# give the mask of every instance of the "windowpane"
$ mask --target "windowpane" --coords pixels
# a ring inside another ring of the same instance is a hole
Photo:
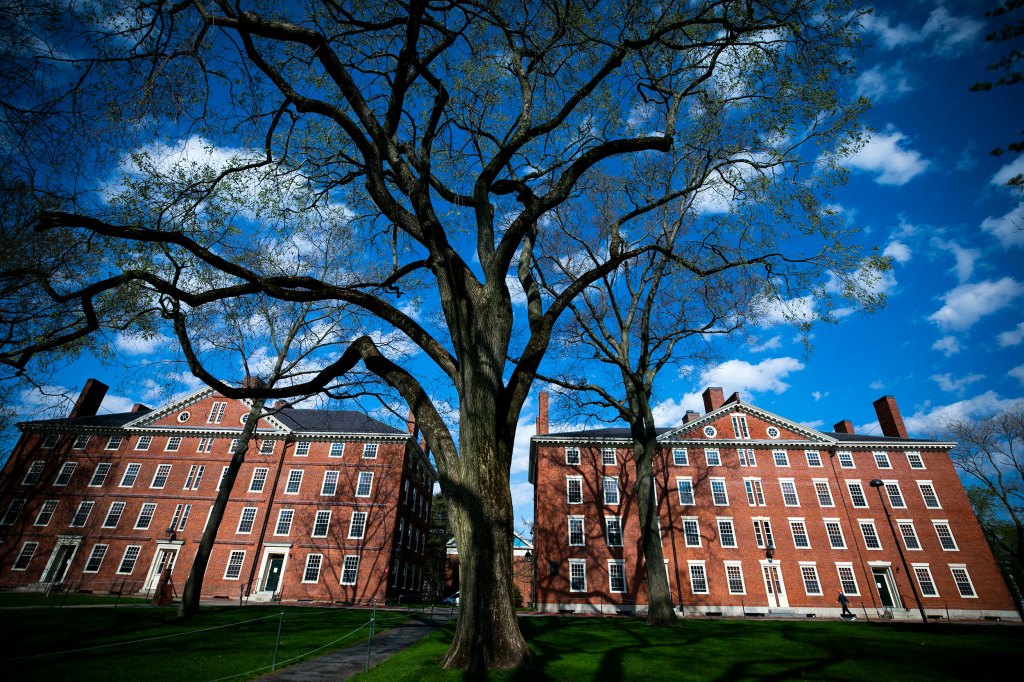
[[[65,486],[69,483],[74,472],[77,467],[77,462],[65,462],[62,466],[54,482],[53,486]]]
[[[852,566],[848,565],[839,565],[837,569],[842,590],[847,596],[858,595],[859,591]]]
[[[833,507],[834,504],[830,489],[829,483],[826,481],[815,481],[814,486],[819,505],[822,507]]]
[[[873,522],[863,521],[859,523],[865,542],[865,546],[869,549],[881,549],[880,541]]]
[[[847,484],[853,507],[860,508],[865,508],[868,506],[862,485],[858,482],[852,482],[848,481]]]
[[[345,444],[342,442],[332,442],[329,453],[329,457],[334,457],[339,458],[343,456]]]
[[[848,452],[839,452],[838,457],[841,468],[855,468],[854,459],[853,461],[852,453]]]
[[[704,594],[708,593],[708,584],[704,563],[689,563],[688,566],[690,575],[691,589],[694,594]]]
[[[350,521],[350,526],[348,536],[349,539],[362,539],[365,534],[367,516],[367,512],[353,512]]]
[[[135,525],[135,529],[144,530],[149,528],[157,506],[155,503],[146,503],[143,504]]]
[[[790,480],[783,480],[779,482],[785,506],[799,506],[799,500],[796,492],[795,483]]]
[[[720,541],[723,548],[733,548],[737,547],[737,544],[732,520],[719,519],[718,524]]]
[[[921,548],[913,523],[909,521],[901,521],[897,524],[904,542],[905,547],[909,550],[919,550]]]
[[[81,527],[85,526],[95,503],[92,501],[82,501],[79,505],[73,518],[70,524],[71,527]]]
[[[606,505],[615,505],[619,504],[618,479],[615,477],[603,477],[603,483],[604,501]]]
[[[568,520],[569,546],[583,546],[584,544],[583,517],[570,517]]]
[[[141,546],[128,546],[125,550],[121,562],[117,571],[118,574],[131,574],[133,571],[137,560],[141,551]]]
[[[833,520],[826,520],[825,525],[831,548],[836,549],[846,549],[845,540],[842,532],[840,522]]]
[[[932,509],[942,508],[937,498],[933,485],[929,482],[918,482],[922,497],[927,508]]]
[[[705,455],[706,461],[708,466],[720,466],[721,464],[720,452],[716,449],[705,449]]]
[[[619,517],[605,517],[606,531],[606,541],[609,546],[622,546],[622,540],[621,521]]]
[[[820,584],[815,566],[800,566],[806,594],[810,596],[822,594]]]
[[[688,453],[686,449],[682,448],[673,448],[673,463],[677,466],[688,466]]]
[[[601,448],[602,464],[608,466],[613,466],[617,464],[616,451],[614,448]]]
[[[150,487],[156,489],[162,489],[165,485],[171,471],[172,465],[168,464],[160,464],[158,467],[153,479]]]
[[[934,522],[934,527],[941,546],[944,550],[953,551],[958,549],[957,545],[951,531],[949,524],[944,522]]]
[[[226,579],[238,579],[240,575],[245,555],[245,551],[241,550],[231,550],[224,577]]]
[[[46,500],[41,507],[36,518],[34,525],[39,526],[45,526],[49,524],[58,505],[58,500]]]
[[[326,537],[328,533],[331,514],[330,510],[318,510],[316,514],[312,534],[313,537]]]
[[[566,461],[566,465],[579,465],[581,461],[579,448],[572,447],[568,447],[565,449]]]
[[[789,463],[788,454],[785,450],[773,450],[773,456],[774,464],[778,467],[789,467]]]
[[[688,518],[683,520],[683,526],[685,545],[688,547],[700,547],[701,545],[698,522],[698,520],[694,518]]]
[[[726,572],[729,594],[744,594],[745,590],[741,564],[726,564],[725,568]]]
[[[372,489],[373,472],[360,472],[356,489],[355,496],[360,497],[369,497]]]
[[[677,486],[680,504],[688,506],[694,504],[694,496],[692,483],[691,479],[677,479]]]
[[[927,566],[915,566],[913,569],[921,591],[922,596],[927,597],[937,597],[938,593],[933,579],[930,570]]]
[[[248,492],[262,492],[264,488],[268,472],[267,468],[262,467],[254,469]]]
[[[626,586],[624,562],[620,561],[609,561],[609,590],[613,593],[622,593],[626,592]]]
[[[27,568],[38,546],[38,542],[25,542],[22,547],[11,569],[14,570],[21,571]]]
[[[304,569],[302,582],[307,583],[313,583],[318,582],[323,556],[320,554],[308,554],[306,564]]]
[[[906,506],[899,487],[898,483],[894,482],[886,482],[884,486],[888,496],[890,504],[894,508],[903,508]]]
[[[717,506],[726,506],[729,504],[725,481],[723,478],[713,478],[710,482],[712,492],[713,504]]]
[[[807,451],[806,454],[807,463],[809,467],[815,467],[815,468],[823,466],[819,451]]]
[[[340,472],[338,471],[325,471],[320,495],[325,496],[330,496],[335,495],[337,488]]]
[[[806,529],[805,523],[800,520],[791,520],[790,524],[794,542],[794,546],[799,549],[810,548],[810,544]]]
[[[88,573],[93,573],[98,572],[109,546],[105,544],[95,544],[87,561],[83,572]]]
[[[22,485],[33,485],[38,481],[45,466],[45,460],[36,460],[38,461],[33,461],[26,473],[25,477],[22,481]]]
[[[299,494],[303,477],[304,470],[290,470],[285,488],[285,494]]]
[[[585,560],[569,560],[570,576],[570,592],[586,592]]]
[[[951,567],[950,568],[960,595],[962,597],[973,597],[977,596],[968,573],[966,567]]]
[[[248,534],[252,532],[257,511],[257,507],[244,507],[241,514],[238,527],[236,531],[237,534]]]
[[[294,510],[290,509],[280,509],[277,521],[275,528],[274,535],[283,536],[289,534],[294,514]]]
[[[884,452],[874,452],[873,454],[877,468],[882,469],[892,469],[888,454]]]
[[[360,555],[346,555],[344,558],[341,579],[341,585],[356,585],[360,560]]]

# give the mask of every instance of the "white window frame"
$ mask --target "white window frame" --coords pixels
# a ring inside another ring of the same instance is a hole
[[[226,565],[223,579],[228,580],[239,580],[244,564],[246,554],[245,550],[231,550]]]
[[[567,504],[571,505],[582,504],[583,502],[583,485],[581,476],[566,476],[566,484]],[[578,498],[574,500],[574,487],[578,488]]]
[[[153,437],[150,435],[140,435],[138,439],[134,448],[135,451],[148,451],[152,443]]]
[[[688,548],[700,548],[702,545],[702,540],[700,530],[699,518],[695,516],[682,517],[682,526],[684,546]],[[695,543],[691,542],[691,537],[695,537]],[[692,528],[693,533],[688,532]]]
[[[673,464],[675,466],[689,466],[688,450],[685,448],[672,448]]]
[[[823,518],[823,523],[829,543],[831,549],[842,550],[847,549],[847,545],[840,520],[837,518]],[[830,526],[834,527],[835,533],[830,530]],[[838,537],[838,544],[835,542]]]
[[[850,498],[852,507],[860,509],[865,509],[869,507],[866,494],[860,480],[854,480],[846,479],[845,481]],[[857,504],[857,498],[854,492],[853,486],[855,486],[859,495],[862,504]]]
[[[141,507],[135,523],[133,527],[134,530],[148,530],[152,524],[153,519],[156,513],[157,507],[157,503],[144,503]],[[145,519],[145,525],[140,525],[144,521]]]
[[[320,492],[320,496],[332,496],[336,495],[340,478],[340,470],[326,470],[325,469]]]
[[[265,489],[266,481],[268,476],[269,470],[267,467],[255,467],[253,472],[248,489],[248,493],[262,493]],[[258,482],[259,487],[255,487]]]
[[[917,582],[918,588],[922,597],[931,598],[940,596],[933,574],[931,573],[929,564],[925,563],[911,563],[911,569],[914,574],[914,578]],[[926,577],[927,584],[931,587],[930,591],[926,589],[926,583],[923,577]]]
[[[784,449],[772,449],[772,456],[773,462],[776,468],[790,468],[790,461],[788,451]]]
[[[848,596],[859,596],[860,592],[852,562],[836,562],[837,577],[841,588],[844,594]]]
[[[48,526],[59,504],[59,500],[47,499],[40,507],[33,525],[35,526],[42,527]]]
[[[581,459],[580,448],[576,447],[565,447],[565,464],[569,466],[579,466],[581,463]]]
[[[722,548],[738,548],[738,543],[733,520],[730,516],[729,518],[718,518],[717,521],[719,540]],[[726,543],[727,536],[731,536],[731,544]]]
[[[363,459],[377,459],[378,453],[379,444],[374,442],[368,442],[364,444],[362,456]]]
[[[917,451],[908,451],[905,453],[910,469],[916,470],[922,470],[926,469],[922,454]]]
[[[807,462],[807,466],[810,468],[823,468],[823,463],[820,452],[815,450],[805,450],[805,455]]]
[[[104,450],[109,451],[113,451],[118,449],[121,445],[123,441],[124,437],[123,435],[113,435],[109,436],[104,448]]]
[[[290,469],[286,480],[286,484],[284,489],[283,494],[288,495],[299,495],[301,492],[301,487],[304,476],[304,469]]]
[[[620,496],[618,486],[618,477],[612,476],[604,476],[602,479],[602,489],[604,505],[609,506],[616,506],[620,504]]]
[[[354,495],[356,497],[367,498],[372,496],[372,492],[374,472],[370,471],[360,471],[358,474],[357,483]],[[360,491],[364,489],[364,480],[365,482],[365,492],[361,493]]]
[[[83,573],[97,573],[99,572],[106,554],[109,548],[109,544],[97,543],[93,547],[83,569]],[[95,560],[95,565],[92,564]]]
[[[294,522],[294,509],[288,508],[281,508],[274,526],[273,536],[286,537],[290,535],[293,522]]]
[[[745,580],[743,574],[742,562],[738,561],[725,561],[724,566],[727,587],[729,595],[745,595]],[[735,588],[736,582],[734,581],[738,581],[738,589]],[[735,572],[735,577],[730,573]]]
[[[26,571],[39,545],[39,542],[33,541],[26,541],[23,544],[11,568],[12,571]]]
[[[623,534],[621,517],[617,516],[605,516],[605,534],[606,544],[610,547],[623,547]],[[612,526],[614,526],[617,530],[618,542],[613,542]]]
[[[978,594],[968,571],[966,564],[950,564],[949,566],[953,579],[954,583],[961,598],[970,599],[974,599],[978,598]],[[970,591],[970,594],[965,594],[964,587],[965,582]],[[959,571],[962,576],[957,576]]]
[[[178,436],[173,436],[168,439],[165,448],[165,452],[176,452],[179,450],[182,443],[182,438]]]
[[[254,527],[258,511],[258,507],[243,507],[239,517],[239,521],[235,533],[237,535],[246,535],[251,534]]]
[[[133,573],[142,549],[141,545],[127,545],[120,560],[116,574],[121,575],[130,575]]]
[[[331,443],[328,455],[329,458],[341,458],[344,456],[345,444],[344,442],[335,441]]]
[[[685,506],[695,506],[695,498],[692,477],[676,477],[677,487],[677,492],[680,505]],[[687,487],[688,498],[684,498],[684,487]]]
[[[762,483],[760,478],[744,478],[744,489],[746,494],[748,506],[757,507],[761,507],[766,506]]]
[[[688,574],[692,594],[709,594],[709,582],[706,567],[706,562],[703,560],[687,560]],[[703,580],[703,589],[699,589],[699,581]]]
[[[150,489],[161,489],[165,488],[172,469],[172,464],[159,464],[151,481]],[[158,480],[160,484],[157,486]]]
[[[796,489],[795,479],[789,478],[785,479],[779,479],[780,491],[784,504],[784,506],[792,508],[800,507],[799,495]],[[791,503],[787,498],[786,485],[792,486],[791,496],[795,502]]]
[[[302,583],[311,584],[318,583],[323,562],[323,554],[317,553],[309,553],[303,571]],[[310,578],[311,570],[315,572],[314,577]]]
[[[802,550],[808,550],[812,549],[808,530],[805,518],[789,518],[788,520],[795,549]],[[802,546],[799,541],[800,534],[797,532],[798,528],[802,528],[802,536],[806,544]]]
[[[347,539],[365,539],[368,522],[368,512],[362,511],[353,511],[350,517],[350,522]],[[411,525],[408,527],[411,529]]]
[[[608,576],[609,592],[622,594],[628,592],[626,579],[625,564],[624,560],[609,559],[608,562]],[[621,589],[616,589],[616,583],[618,580],[621,584]]]
[[[582,547],[586,545],[586,540],[584,524],[584,517],[578,515],[568,516],[567,523],[568,546],[573,547]],[[578,536],[578,541],[574,541],[574,536]]]
[[[719,448],[704,448],[704,454],[707,467],[716,466],[722,466],[721,454]]]
[[[94,470],[87,487],[102,487],[112,468],[112,463],[106,462],[102,462],[97,464],[96,468]]]
[[[823,594],[821,581],[817,571],[815,562],[799,562],[800,573],[806,596],[820,596]],[[813,592],[808,580],[812,580],[817,589]]]
[[[602,465],[605,466],[618,466],[617,449],[615,448],[604,447],[600,449]]]
[[[873,458],[877,469],[881,470],[892,469],[891,460],[888,453],[884,451],[873,451]]]
[[[713,506],[729,506],[729,499],[725,477],[712,477],[709,481],[709,486],[712,493]]]
[[[53,483],[53,486],[58,487],[65,487],[69,484],[72,477],[78,466],[78,462],[74,461],[66,461],[61,467]]]
[[[742,448],[737,450],[737,454],[740,467],[754,467],[757,465],[755,451],[748,448],[744,449]]]
[[[95,502],[90,500],[85,500],[80,502],[70,522],[69,527],[74,528],[80,528],[85,526],[88,522],[88,520],[95,505]]]
[[[932,520],[932,524],[939,542],[939,546],[945,551],[959,551],[959,548],[954,536],[948,520],[943,519],[941,520]],[[939,531],[940,527],[945,528],[946,534],[950,543],[952,543],[953,547],[946,547],[943,541],[943,534]]]
[[[316,510],[314,518],[314,522],[311,531],[311,537],[320,538],[327,537],[329,533],[329,528],[332,514],[331,510]],[[318,529],[322,524],[323,530],[319,531]]]
[[[207,424],[221,424],[226,410],[227,405],[227,401],[217,401],[212,403],[210,412],[208,416]]]
[[[931,480],[918,480],[916,482],[924,504],[927,509],[942,509],[941,502],[939,501],[935,487]],[[930,489],[931,493],[930,494],[926,493],[926,488]],[[929,504],[929,497],[934,503],[935,504]]]
[[[741,414],[734,414],[731,417],[735,438],[745,440],[750,439],[750,433],[746,418],[746,416]]]
[[[77,434],[72,444],[72,450],[84,450],[87,446],[91,437],[87,434]]]
[[[258,452],[259,455],[270,455],[274,454],[274,450],[276,445],[276,441],[272,439],[261,439]]]
[[[884,484],[884,489],[890,505],[894,509],[901,509],[906,508],[906,499],[897,480],[887,480],[883,482]]]
[[[835,508],[834,498],[831,492],[830,484],[827,479],[813,479],[812,481],[816,498],[820,507],[825,508]]]
[[[583,593],[587,591],[587,585],[586,562],[584,559],[569,559],[569,591],[572,593]],[[578,587],[575,581],[578,577],[582,581],[582,585]]]
[[[361,555],[345,555],[343,559],[340,581],[340,585],[353,586],[358,583],[358,575]]]
[[[855,469],[856,467],[852,452],[846,451],[837,451],[837,458],[841,469]]]
[[[46,464],[46,460],[34,460],[27,469],[24,477],[21,483],[23,485],[33,485],[39,481]]]
[[[896,526],[901,540],[902,540],[904,548],[909,551],[922,551],[922,547],[914,523],[913,519],[896,519]],[[910,539],[917,546],[911,546]]]
[[[883,549],[880,537],[877,530],[874,519],[858,519],[858,526],[861,532],[865,547],[869,551],[880,551]],[[872,547],[867,533],[865,532],[865,528],[870,528],[873,536],[877,545],[876,547]]]

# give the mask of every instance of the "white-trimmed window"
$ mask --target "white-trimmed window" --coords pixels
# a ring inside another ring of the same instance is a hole
[[[231,550],[223,579],[237,580],[240,575],[245,556],[245,550]]]
[[[586,592],[587,588],[586,583],[586,567],[585,560],[581,559],[569,559],[570,592]]]
[[[180,518],[180,519],[177,525],[176,530],[180,532],[184,530],[188,521],[192,507],[192,504],[184,504]]]
[[[890,469],[892,468],[888,453],[885,452],[875,451],[873,455],[876,466],[879,469]]]
[[[294,516],[294,509],[280,509],[274,532],[274,536],[286,536],[290,534],[291,527]]]
[[[928,564],[912,564],[912,568],[918,583],[919,588],[923,597],[938,597],[939,594]]]
[[[250,534],[253,529],[257,511],[257,507],[244,507],[240,515],[238,526],[236,530],[236,534]]]
[[[150,488],[155,489],[161,489],[165,486],[173,465],[167,464],[159,464],[152,480]]]
[[[800,505],[795,485],[794,479],[780,479],[779,482],[782,495],[785,507],[799,507]]]
[[[323,556],[322,554],[308,554],[306,563],[304,568],[302,582],[305,583],[317,583],[319,579]]]
[[[364,444],[362,458],[367,459],[376,459],[378,454],[378,443],[368,443],[370,442]]]
[[[152,441],[152,435],[144,435],[139,437],[134,448],[137,451],[146,451],[150,448]]]
[[[93,508],[95,503],[92,501],[81,501],[70,523],[70,527],[81,527],[85,526]]]
[[[570,516],[568,519],[568,540],[569,546],[584,546],[585,542],[584,527],[584,520],[582,516]]]
[[[38,542],[30,541],[24,543],[12,567],[12,570],[17,571],[22,571],[26,570],[38,547]]]
[[[104,519],[102,526],[104,528],[116,528],[126,506],[126,502],[112,502]]]
[[[867,508],[868,504],[862,485],[859,481],[855,481],[847,480],[846,482],[851,500],[852,506],[856,508]]]
[[[732,415],[731,419],[735,437],[738,439],[750,439],[750,434],[745,415]]]
[[[260,440],[259,451],[259,455],[273,455],[276,443],[274,440],[266,439]]]
[[[205,465],[192,465],[189,469],[183,488],[185,490],[198,490],[202,478],[205,471]]]
[[[355,492],[355,497],[370,497],[371,495],[373,479],[374,475],[373,472],[359,472],[357,484]]]
[[[156,510],[157,506],[155,503],[144,503],[141,508],[134,527],[137,530],[145,530],[149,528]]]
[[[67,486],[70,481],[73,474],[77,467],[77,462],[69,462],[64,463],[54,481],[53,485],[61,487],[63,486]]]
[[[839,519],[823,519],[831,549],[846,549],[846,544]]]
[[[770,520],[766,518],[756,518],[752,520],[753,525],[757,547],[763,549],[775,545],[771,525]]]
[[[248,492],[262,492],[264,489],[268,473],[268,468],[264,467],[258,467],[253,470],[252,480],[251,478]]]
[[[676,466],[688,466],[689,464],[687,448],[673,448],[672,452],[673,456],[673,464]]]
[[[198,442],[197,449],[197,453],[211,453],[212,451],[215,439],[212,437],[201,437]]]
[[[691,560],[687,562],[692,594],[709,594],[709,589],[705,565],[705,561],[701,560]]]
[[[894,508],[905,508],[906,506],[898,481],[885,481],[884,487],[889,499],[890,505]]]
[[[116,450],[120,447],[123,440],[123,435],[113,435],[109,436],[104,449],[110,451]]]
[[[173,513],[171,521],[168,527],[170,529],[175,529],[182,515],[185,508],[185,504],[177,504]],[[188,505],[190,511],[191,506],[192,505]]]
[[[747,500],[749,506],[766,506],[761,480],[757,478],[748,478],[744,480],[744,484]]]
[[[331,510],[318,510],[316,512],[313,526],[311,534],[312,537],[326,537],[328,533],[331,515]]]
[[[106,544],[95,544],[93,547],[85,566],[83,570],[84,573],[97,573],[101,566],[106,553],[110,546]]]
[[[723,548],[737,548],[737,543],[733,521],[731,518],[720,518],[717,520],[720,543]]]
[[[826,508],[835,506],[828,481],[823,479],[815,479],[813,483],[819,506]]]
[[[568,504],[582,504],[583,500],[582,487],[582,477],[576,476],[566,477],[567,489],[567,500]]]
[[[699,523],[697,517],[683,517],[682,522],[685,547],[701,547],[701,536],[699,530]]]
[[[576,466],[580,465],[581,461],[580,450],[578,447],[565,447],[565,462],[567,465]]]
[[[126,467],[118,487],[130,488],[133,487],[140,472],[141,468],[141,464],[135,463],[129,463]]]
[[[301,441],[296,443],[294,450],[294,456],[299,457],[307,457],[309,453],[311,443],[308,441]]]
[[[684,506],[691,506],[695,504],[693,486],[691,478],[677,478],[677,487],[680,504]]]
[[[102,487],[112,467],[112,463],[98,463],[88,484],[88,487]]]
[[[224,417],[227,405],[227,402],[223,401],[212,402],[211,410],[208,416],[207,424],[220,424]]]
[[[918,486],[923,500],[926,507],[930,509],[940,509],[941,507],[935,491],[935,489],[931,481],[917,481]]]
[[[790,526],[795,548],[800,549],[810,549],[811,546],[804,519],[789,519]]]
[[[959,551],[948,521],[943,520],[936,520],[932,522],[941,547],[945,551]]]
[[[705,449],[704,452],[707,466],[721,466],[721,460],[720,451],[717,449]]]
[[[602,464],[606,466],[615,466],[618,464],[616,450],[615,448],[601,448]]]
[[[920,452],[908,451],[906,455],[910,469],[924,469],[926,468],[921,455]]]
[[[218,483],[215,491],[219,492],[224,483],[230,467],[228,466],[223,466],[221,474],[218,480]]]
[[[739,449],[737,450],[739,465],[742,467],[752,467],[756,466],[756,462],[755,451],[752,449]]]
[[[174,452],[179,450],[182,442],[182,437],[174,436],[169,438],[168,439],[165,447],[165,451],[170,452]]]
[[[800,562],[800,566],[801,576],[804,584],[805,592],[808,596],[820,596],[822,592],[821,584],[818,575],[816,565],[813,563]]]
[[[912,520],[897,520],[897,524],[906,549],[909,550],[921,550],[921,546]]]
[[[141,546],[131,545],[126,547],[116,574],[128,575],[132,573],[141,551]]]
[[[618,505],[619,501],[618,478],[616,477],[603,477],[603,482],[602,482],[604,502],[607,505]]]
[[[881,550],[881,545],[880,540],[873,520],[868,520],[862,519],[858,521],[864,540],[866,548],[870,550]]]
[[[321,496],[332,496],[336,494],[340,473],[339,471],[333,470],[324,471],[324,475],[320,493]]]
[[[0,526],[4,526],[13,525],[26,505],[27,500],[23,499],[13,499],[10,503],[2,518],[0,518]]]
[[[776,467],[789,467],[790,464],[787,450],[773,450],[772,453],[774,463]]]
[[[966,566],[967,565],[949,565],[955,583],[961,597],[966,598],[976,598],[977,594],[975,590]]]
[[[623,560],[608,560],[609,587],[610,593],[625,593],[627,590],[625,572],[625,564]]]
[[[837,455],[841,468],[846,469],[851,469],[855,468],[855,463],[851,452],[839,451]]]
[[[42,440],[40,445],[40,449],[51,449],[55,447],[59,439],[59,434],[46,434]]]
[[[360,561],[360,555],[346,555],[343,560],[340,584],[345,585],[356,585],[358,577],[358,573]]]
[[[806,451],[805,454],[807,462],[808,467],[819,468],[823,466],[822,460],[819,451]]]
[[[742,564],[739,562],[725,562],[725,571],[729,593],[732,595],[741,595],[745,594],[745,587],[742,569]]]
[[[854,596],[859,595],[859,588],[855,576],[852,563],[837,563],[836,566],[842,592],[848,596]]]
[[[237,454],[242,447],[240,439],[232,439],[229,445],[229,450],[228,450],[230,454]],[[250,441],[246,441],[247,443]]]
[[[728,506],[729,504],[728,496],[726,486],[725,478],[710,478],[710,485],[712,493],[713,504],[716,506]]]
[[[77,450],[81,450],[86,448],[90,439],[90,436],[85,434],[80,434],[75,437],[72,445],[72,449]]]
[[[345,443],[344,442],[332,442],[330,448],[328,456],[334,458],[339,458],[344,456]]]
[[[58,500],[46,500],[40,508],[34,523],[35,526],[47,526],[50,522],[58,505]]]
[[[26,473],[26,474],[22,481],[22,485],[32,485],[38,482],[45,467],[45,460],[37,460],[32,462]]]
[[[616,516],[609,516],[605,518],[606,542],[609,547],[619,547],[623,545],[621,518]]]
[[[299,494],[304,473],[304,470],[300,469],[292,469],[289,472],[284,492],[284,494]]]
[[[351,514],[348,536],[349,539],[363,539],[365,535],[367,519],[367,512],[355,511]]]

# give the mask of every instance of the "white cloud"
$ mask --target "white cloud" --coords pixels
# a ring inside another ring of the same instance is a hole
[[[104,398],[99,409],[99,414],[108,413],[121,413],[130,412],[136,401],[128,397],[116,395],[108,393]]]
[[[958,340],[952,336],[944,336],[932,344],[931,349],[943,352],[948,357],[949,357],[960,352],[961,350]]]
[[[813,391],[812,396],[815,401],[820,401],[823,397],[827,397],[829,394],[829,392]]]
[[[991,184],[1001,186],[1005,186],[1010,179],[1024,173],[1024,155],[1021,155],[1011,162],[1001,167],[991,179]]]
[[[166,347],[174,342],[168,337],[158,334],[131,333],[121,332],[115,337],[114,344],[118,350],[129,355],[147,355]]]
[[[763,342],[757,338],[751,338],[748,347],[751,352],[757,353],[780,348],[781,346],[781,335],[777,335]]]
[[[940,374],[932,375],[931,379],[937,383],[942,391],[947,392],[955,392],[960,393],[969,385],[985,378],[983,374],[971,374],[955,379],[951,373]]]
[[[890,257],[895,261],[902,264],[907,262],[912,258],[912,253],[909,247],[899,240],[894,240],[887,245],[882,255]]]
[[[856,94],[870,99],[875,102],[879,102],[890,99],[897,99],[913,90],[906,72],[902,65],[899,63],[886,69],[882,64],[877,64],[869,70],[861,73],[857,80],[856,87]]]
[[[1018,365],[1007,372],[1008,375],[1015,378],[1019,381],[1024,385],[1024,365]]]
[[[758,306],[760,313],[756,320],[756,324],[761,327],[773,327],[779,325],[806,322],[810,322],[814,317],[815,301],[812,295],[782,301],[776,300],[765,302]]]
[[[996,237],[1003,247],[1017,247],[1024,246],[1024,203],[1018,203],[1017,206],[1001,217],[989,217],[982,221],[981,226],[982,230]]]
[[[736,390],[742,394],[769,391],[778,394],[788,389],[789,385],[784,380],[789,374],[803,369],[805,364],[792,357],[769,358],[755,365],[741,360],[729,360],[702,373],[701,384],[707,386],[722,386],[729,395]]]
[[[529,454],[530,440],[536,433],[536,420],[527,421],[521,416],[517,424],[517,428],[515,436],[512,455],[511,470],[512,474],[527,472],[529,467]]]
[[[932,243],[939,248],[946,251],[951,252],[955,260],[955,269],[959,282],[963,283],[970,279],[973,272],[976,261],[980,258],[981,254],[979,250],[962,247],[958,244],[954,242],[935,239]]]
[[[672,399],[666,399],[652,408],[654,419],[657,425],[670,427],[679,425],[688,410],[703,412],[704,407],[702,398],[699,393],[688,393],[678,400]]]
[[[942,329],[963,330],[968,328],[983,317],[999,310],[1008,305],[1024,291],[1024,285],[1007,276],[995,281],[989,280],[976,283],[960,285],[942,296],[945,304],[928,318]]]
[[[1014,329],[999,333],[997,339],[1000,347],[1006,347],[1019,345],[1024,339],[1024,322],[1017,325]]]
[[[972,419],[988,417],[1008,410],[1024,401],[1020,398],[1012,399],[1004,399],[993,391],[988,391],[983,394],[947,405],[933,407],[929,405],[909,417],[904,416],[904,423],[911,435],[918,434],[928,434],[940,431],[948,420],[957,418]]]
[[[141,384],[143,401],[153,405],[173,401],[205,387],[203,382],[188,372],[169,372],[163,375],[163,381],[158,381],[154,379],[145,379]]]
[[[916,151],[902,147],[907,136],[891,127],[888,134],[873,134],[867,143],[852,156],[844,160],[843,164],[853,169],[876,174],[876,181],[880,184],[902,186],[927,169],[929,163]]]
[[[919,43],[931,42],[934,53],[944,56],[952,56],[969,46],[973,45],[983,28],[982,22],[971,18],[952,16],[945,7],[940,6],[933,10],[921,28],[917,29],[906,24],[896,24],[876,11],[861,18],[861,25],[865,32],[876,35],[880,44],[884,49],[911,48]]]

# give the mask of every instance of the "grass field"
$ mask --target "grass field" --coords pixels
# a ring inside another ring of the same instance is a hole
[[[370,611],[329,608],[264,606],[232,607],[204,607],[199,616],[187,622],[177,621],[174,609],[143,606],[127,606],[115,608],[19,608],[0,611],[0,639],[5,680],[88,680],[205,681],[227,678],[246,680],[270,671],[282,610],[284,614],[278,662],[285,662],[328,645],[315,653],[326,653],[367,640]],[[378,612],[377,632],[405,620],[405,613]]]
[[[1010,679],[1024,667],[1024,628],[1012,625],[855,623],[832,621],[788,621],[684,620],[677,629],[650,628],[634,619],[537,617],[520,619],[521,628],[536,656],[536,670],[467,677],[459,673],[441,671],[437,665],[452,638],[452,628],[440,628],[427,638],[357,678],[361,682],[378,680],[390,682],[475,679],[573,682],[599,680],[791,680],[796,679],[885,681]]]
[[[39,592],[0,592],[0,607],[50,606],[56,608],[67,606],[98,605],[122,605],[147,603],[148,600],[141,598],[103,595],[56,593],[49,595]]]

